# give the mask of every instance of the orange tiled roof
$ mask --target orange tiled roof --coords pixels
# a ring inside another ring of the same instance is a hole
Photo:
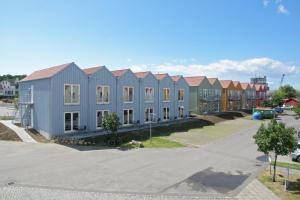
[[[255,87],[256,91],[260,91],[262,87],[260,86],[263,86],[259,84],[255,84]]]
[[[241,83],[241,86],[243,90],[246,90],[248,87],[249,85],[251,87],[249,83]]]
[[[169,74],[165,73],[163,74],[156,74],[154,75],[157,80],[161,80],[167,76]]]
[[[177,75],[175,76],[171,76],[172,80],[176,82],[177,81],[182,77],[181,75]]]
[[[220,82],[222,86],[222,88],[228,88],[229,87],[231,82],[233,81],[230,80],[220,80]]]
[[[133,73],[139,78],[145,78],[148,73],[151,73],[148,71],[144,71],[146,72],[139,72]]]
[[[217,79],[218,78],[207,78],[210,84],[213,85]]]
[[[241,82],[238,81],[232,81],[235,87]]]
[[[104,66],[95,66],[97,67],[92,67],[83,69],[84,73],[87,75],[92,75],[93,74],[103,67]]]
[[[64,69],[72,63],[67,63],[65,64],[59,65],[44,69],[36,71],[31,74],[20,81],[26,81],[42,79],[49,78],[53,76]]]
[[[121,70],[117,70],[111,71],[114,76],[119,77],[123,75],[123,74],[129,70],[130,69],[119,69]]]
[[[206,77],[204,76],[196,76],[192,77],[184,77],[184,78],[190,87],[191,86],[199,86]]]

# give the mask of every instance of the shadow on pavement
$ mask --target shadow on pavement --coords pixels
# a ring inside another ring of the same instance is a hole
[[[170,193],[218,193],[225,194],[236,189],[239,186],[251,175],[249,174],[244,174],[240,171],[238,171],[234,174],[214,171],[212,167],[203,170],[198,172],[194,174],[186,179],[167,188],[161,192]]]

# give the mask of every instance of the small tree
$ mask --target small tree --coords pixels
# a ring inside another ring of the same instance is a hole
[[[286,155],[290,152],[295,150],[297,146],[297,141],[295,135],[295,129],[291,127],[287,128],[286,128],[284,123],[278,123],[274,118],[269,124],[267,128],[266,128],[263,123],[257,132],[254,136],[255,142],[258,146],[258,150],[267,154],[270,152],[274,152],[275,156],[274,164],[273,177],[272,179],[274,183],[276,180],[275,175],[276,177],[276,168],[277,156],[280,155]]]
[[[107,115],[103,117],[102,125],[103,129],[111,133],[114,137],[114,143],[117,143],[118,141],[118,130],[121,124],[119,118],[115,112],[112,113]]]
[[[277,105],[281,106],[283,102],[284,96],[284,94],[279,90],[275,91],[272,95],[272,102],[273,106],[279,106]]]

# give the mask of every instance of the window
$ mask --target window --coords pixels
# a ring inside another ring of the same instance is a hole
[[[107,110],[99,110],[101,111],[97,111],[96,116],[96,127],[98,128],[102,128],[103,118],[109,114],[109,111]]]
[[[79,104],[80,102],[80,85],[70,84],[65,84],[64,87],[64,103],[67,104]]]
[[[170,119],[169,112],[169,107],[164,107],[163,110],[163,120],[169,120]]]
[[[203,89],[203,99],[207,99],[208,97],[208,90],[207,89]]]
[[[215,93],[216,99],[219,99],[221,95],[221,90],[217,89],[215,89]]]
[[[100,86],[100,85],[96,87],[96,102],[99,104],[107,104],[109,103],[109,99],[110,87],[108,86]]]
[[[145,101],[148,102],[153,102],[154,100],[154,88],[148,87],[146,87],[145,90]]]
[[[131,109],[127,109],[123,110],[123,124],[125,125],[129,125],[133,124],[133,110]]]
[[[133,101],[134,91],[133,87],[129,87],[125,86],[124,88],[123,86],[123,101],[128,103],[132,103]]]
[[[146,107],[145,111],[144,115],[145,113],[144,118],[145,122],[148,122],[153,121],[153,108],[147,108]]]
[[[179,89],[178,92],[178,101],[184,101],[184,89]]]
[[[170,101],[170,88],[163,88],[163,101]]]
[[[64,118],[64,122],[65,132],[69,132],[72,131],[79,130],[80,123],[78,122],[80,121],[79,112],[66,112]]]
[[[184,108],[185,107],[181,106],[179,107],[178,108],[178,118],[183,118],[184,116]]]

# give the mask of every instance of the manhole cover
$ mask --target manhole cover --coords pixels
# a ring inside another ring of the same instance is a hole
[[[9,182],[6,184],[10,186],[15,184],[15,182]]]

